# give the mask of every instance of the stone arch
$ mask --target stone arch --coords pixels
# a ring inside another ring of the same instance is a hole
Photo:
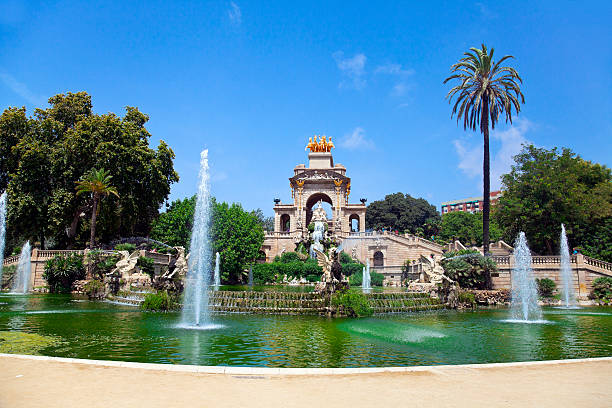
[[[313,213],[312,209],[320,200],[327,203],[334,207],[333,201],[331,197],[325,193],[317,192],[310,195],[306,200],[306,206],[305,204],[306,212],[306,227],[310,224],[312,217]],[[333,215],[331,214],[327,214],[328,217]]]
[[[360,222],[360,216],[357,214],[351,214],[349,217],[349,227],[351,232],[359,232],[361,227]]]
[[[373,256],[373,266],[376,267],[383,267],[384,265],[384,254],[380,251],[376,251]]]
[[[280,218],[280,226],[281,232],[290,232],[291,230],[291,218],[289,214],[282,214]]]

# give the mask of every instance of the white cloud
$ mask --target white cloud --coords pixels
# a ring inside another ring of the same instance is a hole
[[[5,85],[9,88],[15,93],[24,99],[30,104],[38,107],[42,107],[46,102],[46,98],[39,95],[35,95],[33,92],[32,93],[26,85],[18,81],[13,77],[6,73],[0,73],[0,78]]]
[[[351,150],[355,150],[359,149],[368,150],[374,148],[374,143],[370,139],[366,138],[364,129],[360,127],[356,127],[350,134],[346,134],[342,139],[340,143],[341,147]]]
[[[228,10],[228,16],[232,24],[239,26],[242,22],[242,13],[240,8],[234,1],[230,2],[230,10]]]
[[[525,119],[515,121],[515,124],[503,131],[495,131],[491,133],[490,153],[492,153],[491,158],[490,170],[491,178],[491,189],[496,190],[500,188],[501,184],[501,176],[509,172],[513,163],[513,157],[521,151],[522,145],[530,143],[525,135],[529,130],[533,128],[533,124]],[[460,160],[457,167],[470,178],[478,178],[479,182],[479,188],[481,188],[483,159],[483,147],[481,141],[476,145],[468,146],[465,140],[454,140],[453,143]]]
[[[389,63],[389,64],[378,66],[373,73],[378,74],[390,75],[397,78],[394,86],[392,87],[391,94],[397,96],[403,96],[408,91],[409,87],[407,83],[407,79],[410,75],[414,74],[414,70],[410,69],[403,68],[400,64]]]
[[[402,68],[401,64],[395,64],[391,63],[391,64],[382,65],[377,67],[374,72],[377,74],[381,74],[398,75],[405,76],[414,74],[414,70],[410,69],[406,69]]]
[[[339,85],[340,88],[351,88],[359,90],[364,88],[366,84],[366,80],[364,79],[365,71],[365,66],[367,59],[365,55],[361,53],[357,54],[351,58],[344,58],[343,52],[339,51],[333,54],[333,58],[335,59],[337,66],[342,72],[344,79]]]

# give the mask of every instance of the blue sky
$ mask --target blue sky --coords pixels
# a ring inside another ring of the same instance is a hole
[[[220,200],[241,202],[246,209],[261,208],[270,215],[274,197],[290,201],[288,181],[294,165],[308,161],[304,146],[313,133],[332,136],[336,145],[334,160],[347,166],[347,175],[353,178],[351,202],[365,196],[370,202],[397,191],[424,197],[437,206],[443,201],[481,194],[481,136],[458,127],[444,98],[450,86],[441,84],[452,65],[468,48],[485,42],[496,49],[496,55],[512,54],[517,58],[512,63],[524,79],[525,104],[513,127],[501,124],[492,139],[493,188],[499,186],[498,176],[509,169],[511,158],[526,140],[542,147],[568,146],[587,160],[612,165],[612,3],[607,1],[478,2],[456,1],[437,4],[430,2],[252,2],[239,0],[215,2],[24,2],[0,1],[0,107],[26,106],[30,114],[34,107],[46,106],[46,98],[58,93],[86,91],[92,95],[95,112],[123,114],[124,105],[137,106],[152,117],[148,125],[154,147],[163,138],[174,150],[181,181],[173,186],[171,198],[181,198],[195,193],[200,149],[209,148],[214,193]]]

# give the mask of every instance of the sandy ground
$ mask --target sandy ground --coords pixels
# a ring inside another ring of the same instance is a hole
[[[500,407],[612,407],[612,360],[517,366],[453,367],[431,368],[418,372],[339,375],[315,375],[299,376],[210,374],[149,370],[138,368],[116,367],[49,361],[27,360],[3,356],[0,360],[0,407],[60,407],[64,408],[105,407],[171,408],[178,407],[352,407]]]

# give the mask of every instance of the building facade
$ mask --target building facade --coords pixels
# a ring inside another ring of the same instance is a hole
[[[452,212],[464,212],[477,213],[483,210],[484,203],[484,199],[481,195],[481,197],[474,197],[463,199],[444,202],[441,205],[441,214],[443,215]],[[491,206],[495,205],[502,194],[502,191],[494,191],[490,193],[490,200]]]

